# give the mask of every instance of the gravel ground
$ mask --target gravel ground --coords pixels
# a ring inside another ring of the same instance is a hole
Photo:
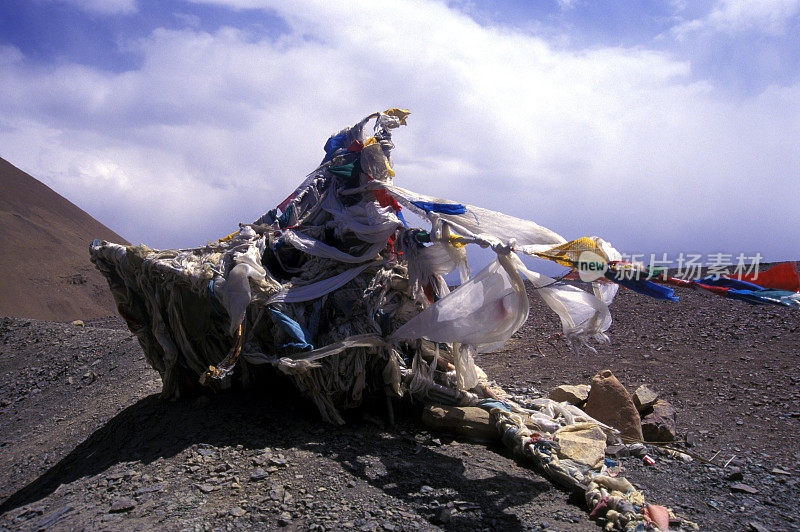
[[[314,408],[279,382],[267,390],[203,396],[172,403],[159,400],[159,376],[148,367],[138,344],[117,318],[87,320],[85,326],[2,317],[0,333],[0,529],[171,529],[222,530],[242,528],[316,530],[599,530],[578,502],[495,445],[472,443],[429,432],[420,424],[418,405],[399,407],[396,426],[386,426],[384,412],[367,408],[349,413],[346,427],[322,424]],[[658,302],[626,291],[613,304],[612,343],[594,353],[572,354],[558,337],[559,324],[533,299],[532,318],[501,353],[482,356],[481,365],[498,383],[512,392],[545,393],[558,384],[587,384],[595,373],[608,367],[630,391],[645,383],[678,408],[679,438],[694,442],[688,451],[714,461],[686,463],[651,450],[657,465],[648,467],[636,458],[622,458],[624,474],[654,502],[669,506],[707,530],[788,530],[800,527],[795,510],[800,500],[797,434],[800,423],[800,379],[796,371],[800,354],[800,312],[774,307],[756,307],[686,292],[677,303]]]

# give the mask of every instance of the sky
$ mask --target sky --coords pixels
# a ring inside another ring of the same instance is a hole
[[[628,254],[702,254],[761,255],[766,261],[800,258],[800,0],[621,1],[556,0],[440,1],[408,0],[350,2],[243,0],[6,0],[0,3],[0,156],[34,176],[132,242],[157,248],[198,246],[225,235],[277,205],[321,161],[326,138],[374,111],[395,107],[411,109],[408,125],[395,133],[395,183],[402,187],[527,218],[570,238],[597,234]]]

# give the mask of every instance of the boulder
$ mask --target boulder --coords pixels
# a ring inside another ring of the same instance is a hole
[[[469,439],[482,441],[499,439],[499,433],[492,423],[489,412],[480,407],[462,407],[431,404],[425,407],[422,414],[422,422],[432,430],[443,431],[463,436]]]
[[[655,403],[658,399],[658,394],[645,385],[642,385],[634,392],[633,397],[634,404],[640,414],[643,414],[649,410]]]
[[[640,416],[629,393],[616,378],[610,370],[603,370],[592,379],[591,387],[585,409],[586,413],[597,420],[618,429],[623,436],[637,440],[643,440]]]
[[[559,385],[550,392],[549,397],[551,399],[558,402],[563,402],[565,401],[573,405],[579,405],[583,403],[588,399],[589,391],[589,387],[586,385]]]
[[[565,427],[555,432],[553,438],[559,445],[558,456],[576,461],[587,465],[592,468],[604,460],[606,447],[606,436],[602,429],[594,423],[585,423]]]
[[[645,440],[653,442],[665,442],[674,441],[676,436],[676,409],[666,401],[658,399],[652,408],[652,412],[646,415],[642,420],[642,432]]]

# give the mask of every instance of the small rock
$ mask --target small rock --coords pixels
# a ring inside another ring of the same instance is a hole
[[[737,483],[730,486],[730,490],[733,492],[752,494],[757,494],[758,490],[753,487],[743,483]]]
[[[271,458],[270,458],[268,463],[273,466],[284,467],[288,464],[286,459],[282,457],[273,457]]]
[[[282,512],[278,518],[278,522],[279,526],[287,526],[291,523],[292,517],[290,513],[288,512]]]
[[[687,433],[685,442],[687,447],[694,447],[696,444],[696,437],[694,433],[690,432],[691,433]]]
[[[591,386],[585,409],[586,413],[597,420],[618,429],[625,436],[637,440],[643,440],[640,416],[628,392],[616,378],[610,370],[603,370],[592,379]]]
[[[85,323],[81,320],[75,320],[71,322],[71,325],[76,326],[84,327],[85,325]]]
[[[250,481],[259,481],[269,477],[270,474],[262,468],[257,468],[250,474]]]
[[[655,404],[658,399],[658,394],[645,385],[641,385],[634,393],[632,397],[637,410],[641,414],[642,414],[651,408]]]
[[[589,393],[589,387],[586,385],[560,385],[553,389],[549,394],[549,398],[557,402],[563,402],[565,401],[573,405],[579,405],[583,403],[588,399]]]
[[[242,508],[238,506],[234,507],[229,510],[229,514],[234,517],[241,517],[247,514],[247,511]]]
[[[725,474],[724,479],[730,481],[739,481],[743,479],[743,473],[740,467],[730,467],[726,470]]]
[[[285,488],[282,486],[276,486],[269,491],[269,495],[270,499],[279,502],[283,502],[285,494]]]
[[[630,456],[630,452],[627,446],[617,444],[619,445],[611,445],[606,447],[605,454],[612,457],[617,458],[622,458]]]
[[[776,474],[790,476],[793,474],[791,472],[778,468],[773,468],[770,473]]]
[[[207,494],[212,492],[216,489],[214,487],[208,484],[200,483],[202,484],[196,484],[196,487],[203,493]]]
[[[117,497],[112,503],[110,509],[110,513],[120,513],[129,511],[135,508],[137,504],[136,501],[128,497]]]
[[[644,444],[636,442],[629,445],[627,447],[629,454],[634,457],[641,458],[647,455],[648,449]]]
[[[756,521],[752,521],[748,523],[748,532],[770,532],[770,529],[760,523]]]
[[[667,442],[674,441],[676,436],[676,411],[674,407],[664,400],[657,400],[652,407],[653,411],[642,419],[641,429],[645,440],[655,442]]]

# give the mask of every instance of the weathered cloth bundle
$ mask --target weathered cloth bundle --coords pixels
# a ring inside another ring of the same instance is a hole
[[[472,405],[504,397],[501,390],[493,390],[474,361],[475,353],[497,349],[524,323],[530,310],[522,275],[530,281],[543,301],[560,316],[566,340],[575,346],[588,346],[591,340],[604,342],[611,319],[608,308],[618,285],[596,282],[591,293],[528,270],[515,253],[519,252],[573,264],[585,250],[607,261],[619,260],[619,253],[602,239],[591,237],[570,241],[534,223],[477,207],[408,191],[393,184],[391,130],[405,123],[408,111],[391,109],[371,116],[327,139],[323,161],[281,205],[229,236],[198,249],[161,251],[97,241],[91,244],[91,259],[108,280],[120,313],[138,339],[150,364],[162,375],[164,398],[176,398],[199,382],[224,389],[234,380],[250,385],[264,366],[277,368],[291,378],[300,392],[313,400],[326,422],[343,423],[341,410],[360,404],[366,395],[410,396],[425,403]],[[576,423],[601,424],[562,405],[530,409],[507,400],[491,411],[506,444],[538,462],[550,476],[572,478],[572,486],[599,490],[603,482],[591,479],[603,466],[564,467],[543,458],[541,441],[550,441],[557,430]],[[464,248],[468,243],[495,250],[496,260],[471,276]],[[610,526],[629,528],[654,523],[640,512],[616,512]],[[408,228],[403,208],[431,222],[429,229]],[[539,420],[536,442],[520,424],[520,414]],[[458,268],[462,283],[451,292],[443,276]],[[592,509],[609,501],[597,496],[588,501]],[[614,429],[601,426],[607,437],[616,438]],[[372,119],[374,124],[372,136],[363,131]]]

